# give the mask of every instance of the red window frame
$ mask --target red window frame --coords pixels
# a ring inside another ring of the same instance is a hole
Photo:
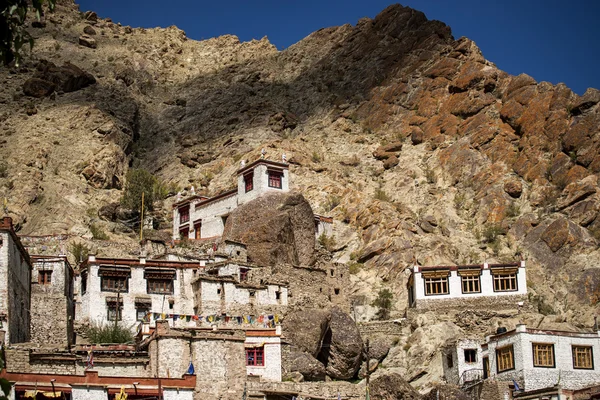
[[[51,278],[52,274],[52,270],[42,270],[38,271],[38,283],[44,285],[48,285],[52,283],[52,279]]]
[[[184,206],[186,207],[182,207],[179,209],[180,219],[180,224],[188,222],[190,219],[190,207],[188,206]]]
[[[248,192],[253,190],[253,172],[252,172],[243,176],[244,180],[245,192]]]
[[[246,366],[265,366],[264,351],[264,347],[258,347],[254,348],[246,348]]]
[[[181,240],[185,240],[189,238],[189,227],[185,227],[185,228],[180,229],[179,234],[180,234],[180,238]]]
[[[240,281],[247,281],[248,277],[248,273],[249,269],[244,268],[240,268]]]
[[[268,186],[272,188],[282,189],[282,177],[283,173],[276,171],[268,171]]]

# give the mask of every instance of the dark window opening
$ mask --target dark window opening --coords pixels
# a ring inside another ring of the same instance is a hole
[[[240,271],[240,281],[246,281],[248,278],[248,271],[250,270],[243,268],[241,268]]]
[[[245,175],[243,176],[244,180],[245,192],[248,192],[253,190],[253,172],[252,172]]]
[[[454,363],[453,362],[453,357],[451,353],[450,353],[446,355],[446,361],[448,368],[453,368]]]
[[[169,309],[171,309],[171,311],[174,307],[174,302],[175,301],[171,300],[169,302]]]
[[[256,293],[256,292],[252,290],[253,291],[249,291],[249,296],[253,298],[255,297]]]
[[[221,289],[219,288],[217,288],[217,294],[221,294]]]
[[[38,274],[38,283],[44,285],[52,284],[51,283],[52,270],[40,270]]]
[[[223,226],[224,228],[228,219],[228,215],[223,216],[221,217],[222,219]]]
[[[81,275],[81,293],[82,295],[86,294],[87,290],[87,272],[83,272]]]
[[[181,241],[189,238],[189,228],[185,227],[187,228],[180,229],[179,233]]]
[[[109,321],[121,321],[122,319],[122,308],[124,307],[120,303],[118,307],[116,302],[112,303],[108,303],[107,306],[108,315],[107,316]]]
[[[477,362],[477,350],[475,349],[464,349],[464,358],[466,363],[473,363]]]
[[[275,296],[276,300],[280,300],[281,298],[281,293],[280,291],[276,291],[275,294]]]
[[[340,294],[340,290],[339,288],[335,288],[334,291],[335,295],[339,295]]]

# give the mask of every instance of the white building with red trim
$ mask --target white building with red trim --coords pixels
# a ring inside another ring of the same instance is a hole
[[[237,172],[237,187],[212,197],[197,195],[189,197],[177,202],[173,206],[173,239],[201,239],[214,238],[222,236],[227,218],[232,211],[240,205],[252,200],[267,192],[289,192],[289,171],[288,164],[264,159],[260,159],[240,168]]]

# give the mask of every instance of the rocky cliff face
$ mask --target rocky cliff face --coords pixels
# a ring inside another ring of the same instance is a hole
[[[91,13],[80,14],[75,5],[64,1],[42,24],[30,29],[37,41],[36,48],[21,68],[0,68],[0,196],[9,198],[9,210],[25,234],[69,233],[90,238],[90,225],[103,228],[114,241],[133,242],[121,223],[99,220],[97,210],[119,199],[128,167],[141,165],[181,189],[192,186],[210,196],[230,187],[240,159],[254,160],[262,147],[273,160],[286,153],[290,162],[293,188],[302,193],[318,212],[332,214],[335,219],[335,243],[328,243],[335,261],[352,263],[354,305],[363,305],[366,318],[378,288],[389,287],[395,295],[392,317],[402,315],[406,307],[406,267],[415,262],[423,265],[510,261],[523,257],[528,261],[530,298],[541,313],[527,317],[537,325],[562,323],[572,328],[590,326],[600,298],[599,206],[598,175],[600,168],[600,92],[592,88],[580,97],[561,84],[539,83],[527,75],[510,76],[485,59],[475,44],[467,38],[453,39],[450,28],[438,21],[428,21],[421,12],[397,5],[386,8],[374,19],[362,19],[356,24],[321,29],[281,52],[265,39],[243,43],[231,35],[198,42],[189,40],[179,28],[143,29],[121,26]],[[407,372],[407,352],[396,349],[397,366]],[[167,228],[171,199],[165,200],[163,216]],[[292,263],[305,255],[290,255]]]

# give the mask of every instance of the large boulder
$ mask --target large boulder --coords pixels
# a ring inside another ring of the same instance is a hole
[[[37,66],[37,71],[34,77],[35,78],[41,79],[55,84],[57,89],[66,92],[71,92],[79,90],[95,83],[96,79],[92,75],[73,64],[66,62],[63,66],[59,67],[53,63],[45,60],[42,60]]]
[[[394,373],[393,373],[379,377],[373,380],[370,385],[370,397],[374,400],[419,400],[423,398],[409,383],[398,374]]]
[[[314,214],[310,205],[301,194],[293,192],[286,193],[268,193],[240,206],[232,212],[227,220],[223,236],[223,240],[232,240],[247,244],[248,255],[252,262],[262,265],[279,265],[284,264],[302,266],[314,265],[315,256]]]
[[[288,367],[286,368],[289,372],[289,374],[300,373],[305,381],[324,381],[326,376],[326,370],[323,364],[314,357],[306,352],[296,351],[291,351],[287,360]]]
[[[329,324],[329,312],[324,310],[314,309],[305,309],[305,310],[288,313],[283,321],[283,325],[282,329],[286,334],[288,340],[300,349],[316,357],[320,350],[323,339]]]
[[[357,326],[350,316],[337,307],[331,310],[329,329],[331,333],[328,339],[329,332],[326,333],[323,343],[323,349],[317,358],[324,363],[327,371],[327,375],[335,379],[350,379],[355,376],[360,366],[363,348],[363,344],[361,336]]]

